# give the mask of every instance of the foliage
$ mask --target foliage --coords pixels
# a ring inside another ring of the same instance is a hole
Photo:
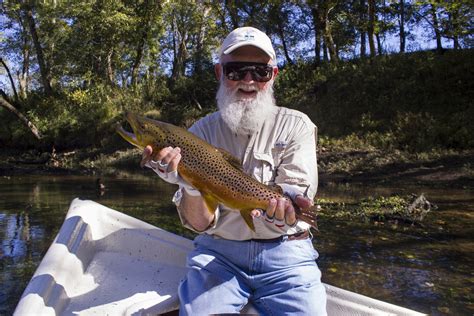
[[[214,100],[216,85],[212,68],[220,42],[227,32],[239,26],[252,25],[264,30],[271,38],[278,54],[281,71],[277,83],[277,99],[280,105],[296,108],[308,114],[319,126],[320,135],[349,141],[362,140],[359,145],[422,151],[435,147],[470,148],[474,145],[472,125],[468,119],[473,116],[472,75],[472,4],[467,1],[441,2],[437,1],[373,2],[376,16],[367,17],[367,1],[346,2],[313,0],[305,1],[272,0],[267,2],[241,1],[190,2],[181,0],[163,1],[111,1],[43,2],[23,2],[5,1],[0,6],[0,38],[0,52],[2,59],[14,74],[19,97],[11,95],[13,88],[9,80],[2,80],[0,97],[12,104],[38,127],[45,137],[39,144],[10,113],[0,108],[0,144],[7,147],[68,148],[95,146],[111,149],[121,146],[114,134],[114,125],[126,110],[152,114],[156,117],[184,126],[215,109]],[[421,36],[439,38],[438,52],[380,55],[387,50],[383,43],[384,37],[398,35],[414,45],[418,38],[408,28],[420,28]],[[379,56],[364,59],[368,30],[377,39]],[[447,41],[453,41],[453,51],[444,51]]]
[[[162,119],[169,122],[189,128],[196,119],[214,110],[215,110],[215,97],[217,82],[214,76],[212,65],[207,65],[203,73],[188,77],[181,77],[174,83],[172,91],[167,99],[162,101]]]
[[[308,114],[319,127],[319,134],[334,137],[343,137],[355,133],[378,147],[388,147],[418,151],[429,150],[436,147],[455,148],[471,148],[474,144],[472,136],[474,132],[473,127],[469,122],[474,110],[472,103],[473,79],[471,70],[474,66],[472,49],[463,51],[449,51],[441,55],[429,51],[406,54],[397,54],[379,57],[371,60],[354,60],[337,65],[325,64],[320,67],[312,67],[310,63],[302,63],[285,67],[280,73],[276,89],[279,105],[296,108]]]

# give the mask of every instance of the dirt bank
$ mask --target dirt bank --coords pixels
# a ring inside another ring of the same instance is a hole
[[[474,188],[474,151],[451,152],[447,153],[430,155],[398,153],[388,153],[380,151],[370,152],[352,151],[350,152],[323,152],[319,154],[320,177],[321,181],[344,183],[356,182],[361,183],[417,183],[436,186],[452,186],[470,188]]]

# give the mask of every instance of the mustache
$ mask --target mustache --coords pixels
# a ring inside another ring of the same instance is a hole
[[[237,85],[231,88],[227,87],[227,92],[231,94],[232,95],[234,95],[240,90],[247,92],[254,92],[254,91],[258,93],[261,92],[261,91],[257,85],[256,84],[252,84],[238,83]]]
[[[259,89],[257,85],[255,84],[251,84],[239,83],[236,88],[237,89],[241,89],[245,91],[259,91]]]
[[[224,75],[222,73],[221,79],[219,83],[219,88],[224,88],[228,92],[226,93],[234,94],[240,89],[247,92],[254,91],[260,92],[260,90],[257,84],[256,83],[250,84],[245,83],[241,81],[238,82],[233,88],[225,87],[224,83],[225,79]]]

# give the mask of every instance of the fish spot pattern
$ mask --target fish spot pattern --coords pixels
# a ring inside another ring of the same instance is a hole
[[[228,162],[220,151],[214,148],[203,141],[197,140],[195,136],[177,131],[170,130],[166,132],[167,138],[163,147],[169,146],[181,148],[182,162],[180,166],[185,172],[193,174],[218,188],[234,199],[244,203],[251,203],[256,200],[262,205],[266,205],[271,198],[279,198],[281,195],[271,190],[250,176],[243,173]]]

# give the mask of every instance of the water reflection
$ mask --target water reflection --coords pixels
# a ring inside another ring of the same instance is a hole
[[[349,203],[353,203],[363,197],[397,194],[424,193],[430,201],[438,205],[438,209],[430,213],[421,226],[394,225],[389,223],[369,223],[328,220],[319,224],[322,232],[316,242],[322,253],[320,264],[325,272],[323,278],[327,283],[336,284],[347,289],[435,315],[457,315],[472,314],[474,307],[472,303],[474,245],[472,237],[474,232],[474,202],[471,192],[467,190],[421,188],[417,186],[406,186],[399,188],[373,188],[350,186],[330,186],[321,188],[320,195],[326,199]]]
[[[319,197],[340,202],[353,203],[370,196],[388,196],[392,194],[425,194],[429,200],[440,206],[437,210],[430,213],[421,227],[412,227],[404,225],[379,224],[333,219],[321,219],[319,226],[321,232],[315,236],[314,243],[320,254],[319,262],[325,282],[350,290],[434,315],[451,315],[472,314],[474,310],[472,301],[474,249],[473,235],[474,211],[474,199],[470,191],[465,190],[421,188],[417,186],[389,187],[375,187],[348,185],[326,185],[319,188]],[[102,177],[100,181],[106,190],[98,190],[97,176],[41,176],[0,178],[0,236],[1,240],[0,257],[0,314],[11,314],[23,290],[62,224],[70,202],[76,197],[93,200],[183,236],[191,238],[195,235],[182,227],[174,209],[169,200],[175,188],[148,174],[129,175],[124,173],[118,177]]]

